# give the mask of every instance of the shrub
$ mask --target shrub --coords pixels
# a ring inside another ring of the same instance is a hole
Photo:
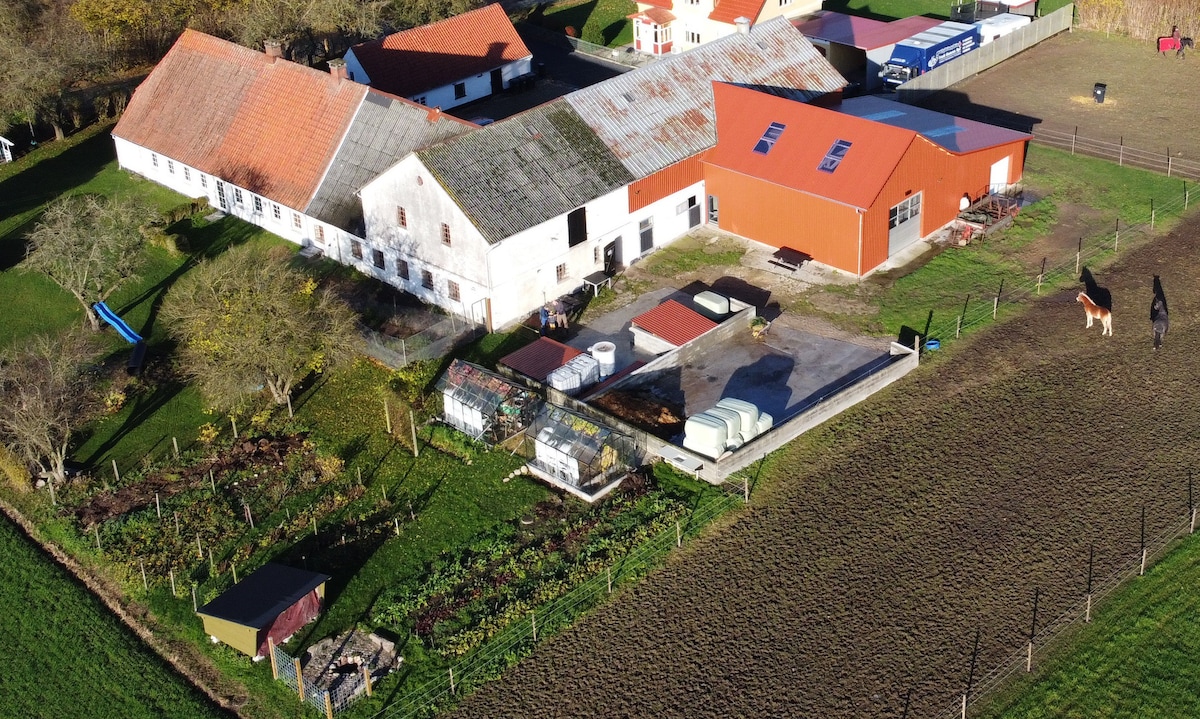
[[[0,474],[4,475],[15,489],[22,491],[28,491],[32,485],[32,477],[25,463],[7,447],[0,445]]]

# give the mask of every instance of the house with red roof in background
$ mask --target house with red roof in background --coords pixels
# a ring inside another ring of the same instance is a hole
[[[278,43],[269,44],[265,54],[192,30],[186,30],[137,90],[112,132],[119,166],[193,198],[206,197],[211,205],[303,246],[313,246],[332,258],[383,279],[396,273],[395,257],[388,247],[367,248],[358,189],[412,150],[475,129],[475,125],[345,79],[339,61],[331,62],[331,73],[283,60]]]
[[[713,83],[718,143],[704,158],[706,190],[716,211],[709,219],[721,229],[771,246],[800,252],[821,263],[860,277],[877,269],[903,249],[952,223],[963,206],[994,192],[1002,192],[1021,179],[1028,134],[952,116],[873,96],[852,98],[826,108],[724,83]]]
[[[444,110],[478,100],[508,88],[515,79],[529,76],[532,70],[532,54],[517,33],[510,19],[500,4],[496,3],[443,20],[389,35],[383,38],[353,46],[345,56],[348,79],[429,107],[438,107]]]
[[[793,21],[794,26],[807,37],[837,70],[850,81],[858,83],[867,91],[882,87],[883,82],[878,74],[891,55],[896,43],[939,25],[942,20],[921,16],[913,16],[886,22],[865,17],[833,12],[823,12],[811,19]]]
[[[739,31],[746,31],[753,25],[778,17],[799,18],[821,10],[822,0],[638,0],[636,12],[627,17],[632,20],[634,33],[634,49],[654,55],[661,55],[682,52]]]

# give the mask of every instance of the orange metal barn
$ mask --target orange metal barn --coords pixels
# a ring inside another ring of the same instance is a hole
[[[713,83],[718,144],[703,159],[709,214],[721,229],[775,247],[792,249],[810,255],[814,260],[860,276],[873,271],[899,251],[950,223],[957,215],[964,197],[973,202],[991,191],[1000,191],[1020,180],[1029,135],[875,97],[854,98],[827,109],[728,84]]]

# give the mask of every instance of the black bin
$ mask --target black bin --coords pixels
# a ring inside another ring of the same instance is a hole
[[[1096,103],[1103,103],[1105,99],[1106,89],[1106,84],[1102,83],[1095,83],[1093,91],[1093,97]]]

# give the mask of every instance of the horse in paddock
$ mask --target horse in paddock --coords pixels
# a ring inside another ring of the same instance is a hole
[[[1163,339],[1169,328],[1168,314],[1164,303],[1162,299],[1157,299],[1154,304],[1154,317],[1152,322],[1153,332],[1153,345],[1156,350],[1161,348]]]
[[[1101,306],[1096,304],[1085,292],[1080,292],[1077,296],[1077,301],[1084,305],[1086,316],[1086,328],[1092,328],[1094,320],[1099,320],[1102,326],[1102,335],[1112,335],[1112,314],[1110,310]]]
[[[1177,38],[1173,36],[1159,37],[1157,41],[1158,52],[1165,57],[1166,53],[1170,51],[1174,51],[1177,57],[1183,58],[1186,57],[1186,49],[1194,49],[1194,39],[1189,37]]]

